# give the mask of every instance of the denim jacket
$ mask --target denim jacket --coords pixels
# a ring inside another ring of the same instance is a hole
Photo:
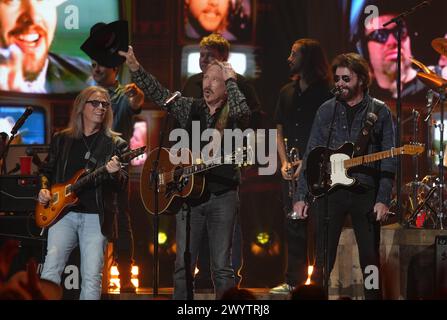
[[[303,158],[303,169],[298,178],[298,187],[294,197],[294,202],[299,201],[303,201],[308,191],[305,174],[306,162],[309,152],[318,146],[326,146],[335,106],[337,108],[329,148],[336,149],[347,142],[356,142],[360,131],[364,126],[369,103],[364,103],[355,115],[349,132],[345,105],[333,98],[321,105],[317,112],[312,128],[306,152]],[[379,161],[352,168],[347,173],[354,178],[362,185],[374,187],[377,191],[376,202],[380,202],[389,206],[391,201],[393,178],[396,168],[396,158],[389,158]],[[388,107],[385,105],[381,108],[375,108],[374,112],[377,114],[378,118],[371,133],[371,139],[364,154],[368,154],[391,149],[395,144],[394,125],[393,125],[391,113]],[[363,99],[372,99],[367,93]]]

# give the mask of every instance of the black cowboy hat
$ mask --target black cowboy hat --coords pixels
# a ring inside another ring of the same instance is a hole
[[[96,61],[100,65],[111,68],[119,66],[124,63],[125,58],[119,55],[117,51],[127,51],[129,42],[128,31],[128,22],[123,20],[119,20],[108,24],[100,22],[91,27],[89,37],[80,47],[91,59]]]

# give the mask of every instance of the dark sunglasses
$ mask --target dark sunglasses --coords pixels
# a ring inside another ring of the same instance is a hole
[[[386,43],[388,39],[390,34],[394,35],[395,39],[397,39],[398,29],[396,26],[395,28],[391,29],[379,29],[374,31],[368,35],[366,37],[367,41],[374,41],[380,43]],[[403,26],[401,35],[402,39],[406,39],[408,36],[408,30],[405,26],[404,28]]]
[[[341,80],[343,80],[343,82],[348,83],[351,81],[351,77],[345,75],[341,76],[335,75],[334,78],[334,82],[336,83],[340,81]]]
[[[102,107],[106,109],[110,106],[110,102],[105,101],[93,100],[88,100],[90,101],[86,101],[86,102],[91,104],[94,108],[98,108],[101,104],[102,106]]]

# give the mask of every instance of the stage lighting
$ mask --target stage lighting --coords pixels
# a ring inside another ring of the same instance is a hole
[[[109,290],[114,291],[119,291],[120,287],[120,284],[119,273],[117,265],[113,265],[110,269],[109,286]],[[139,287],[139,281],[138,277],[139,273],[139,267],[135,265],[131,267],[131,281],[133,285],[137,288]]]
[[[259,244],[263,246],[268,244],[270,241],[270,236],[268,232],[261,232],[256,235],[256,240]]]
[[[167,244],[168,237],[166,232],[162,231],[161,230],[158,234],[158,241],[160,245],[164,245]]]

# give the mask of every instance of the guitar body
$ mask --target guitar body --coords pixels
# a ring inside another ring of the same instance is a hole
[[[341,185],[346,186],[351,186],[355,183],[355,179],[348,176],[347,171],[343,166],[343,161],[346,160],[351,159],[354,153],[354,143],[346,143],[336,150],[331,149],[327,149],[324,147],[316,147],[308,154],[306,173],[308,188],[313,197],[320,197],[334,188]],[[326,168],[326,177],[330,178],[325,181],[321,178],[322,166],[324,165],[324,161],[326,150],[327,150],[330,160],[331,168]]]
[[[66,213],[67,209],[71,207],[77,203],[78,199],[75,193],[69,191],[69,187],[75,183],[85,172],[85,169],[80,170],[68,181],[66,183],[56,184],[52,186],[50,191],[52,196],[52,200],[45,206],[38,201],[35,210],[35,218],[37,226],[41,228],[48,227],[55,223],[62,215],[62,213]]]
[[[189,163],[173,165],[170,160],[169,156],[171,151],[166,148],[162,148],[160,152],[160,159],[158,168],[159,176],[164,176],[159,181],[158,206],[158,214],[166,213],[176,214],[185,200],[185,198],[199,198],[203,193],[205,185],[205,179],[203,173],[196,174],[186,177],[182,177],[182,172],[183,168],[188,167],[192,164],[192,154],[188,149],[183,149],[188,153]],[[155,184],[152,182],[151,173],[154,163],[157,157],[158,148],[151,150],[144,164],[140,180],[140,194],[146,210],[152,214],[155,214]],[[176,174],[169,174],[175,170]]]

